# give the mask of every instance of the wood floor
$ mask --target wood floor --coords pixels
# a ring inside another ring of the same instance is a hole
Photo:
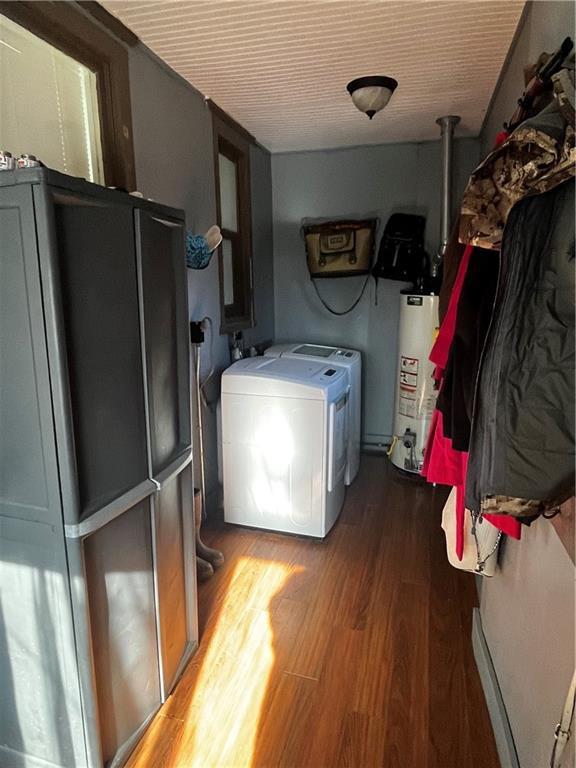
[[[210,582],[200,587],[199,608],[201,639],[199,651],[129,761],[128,768],[213,768],[274,767],[315,768],[345,766],[352,768],[499,768],[493,736],[471,649],[471,611],[477,600],[473,575],[454,570],[447,562],[440,522],[442,491],[399,477],[383,457],[364,456],[359,477],[349,489],[341,519],[324,542],[218,525],[205,531],[204,541],[223,550],[228,561]]]

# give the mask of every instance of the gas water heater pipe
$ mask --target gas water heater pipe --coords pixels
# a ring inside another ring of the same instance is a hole
[[[438,118],[436,122],[441,128],[442,154],[442,181],[440,243],[438,251],[432,261],[432,277],[436,277],[445,253],[450,235],[451,219],[452,173],[453,146],[454,128],[461,120],[460,116],[450,115]]]

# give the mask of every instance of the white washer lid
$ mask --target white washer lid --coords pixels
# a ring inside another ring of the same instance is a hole
[[[289,396],[332,400],[338,397],[340,392],[345,391],[348,379],[344,368],[317,361],[287,357],[276,358],[270,357],[245,358],[236,362],[223,372],[221,387],[223,393],[265,394],[270,395]]]
[[[280,357],[288,356],[298,358],[308,358],[320,361],[324,360],[345,365],[350,365],[360,360],[361,356],[359,351],[341,347],[336,347],[324,345],[307,343],[291,343],[274,345],[265,351],[265,356]]]

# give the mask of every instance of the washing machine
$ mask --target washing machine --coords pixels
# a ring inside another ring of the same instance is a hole
[[[349,433],[347,449],[347,463],[345,475],[345,484],[350,485],[358,473],[360,462],[361,434],[361,374],[362,368],[361,353],[356,350],[321,345],[300,343],[274,345],[267,349],[263,355],[273,357],[285,357],[297,359],[305,358],[321,362],[327,362],[341,366],[346,369],[350,386],[349,419]]]
[[[277,531],[322,538],[328,533],[338,518],[344,499],[344,477],[347,461],[348,401],[350,389],[346,368],[309,359],[259,357],[239,360],[223,372],[221,386],[221,425],[225,522]]]

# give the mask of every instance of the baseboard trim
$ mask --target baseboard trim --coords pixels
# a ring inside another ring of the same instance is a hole
[[[506,709],[486,639],[483,630],[480,611],[477,607],[473,611],[472,634],[472,642],[475,659],[482,685],[492,725],[497,748],[502,768],[520,768],[520,766]]]

